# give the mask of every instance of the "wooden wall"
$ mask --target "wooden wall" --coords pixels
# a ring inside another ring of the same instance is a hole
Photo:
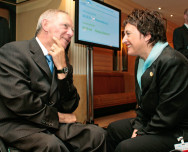
[[[166,36],[167,34],[167,40],[170,46],[173,47],[173,33],[174,29],[178,27],[178,25],[176,25],[176,24],[169,21],[167,21],[167,31]]]
[[[135,57],[129,56],[128,59],[128,70],[127,72],[123,72],[119,70],[117,71],[113,71],[113,52],[110,50],[103,50],[96,48],[94,48],[94,98],[94,109],[100,108],[117,105],[125,104],[129,103],[136,102],[136,100],[134,90],[135,90],[134,85],[134,67]]]

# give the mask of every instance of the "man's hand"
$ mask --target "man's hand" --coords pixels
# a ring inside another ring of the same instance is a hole
[[[63,68],[67,66],[66,63],[65,50],[62,46],[59,40],[55,37],[53,37],[54,42],[52,46],[51,45],[51,50],[47,53],[52,56],[54,64],[54,65],[57,69],[58,70],[62,70]],[[65,78],[66,75],[64,74],[58,74],[58,78],[61,79]]]
[[[136,137],[137,136],[136,132],[139,130],[136,129],[135,128],[131,137],[132,138]]]
[[[67,114],[63,113],[59,113],[58,111],[59,121],[61,123],[75,123],[76,122],[76,118],[75,114],[71,113],[69,114],[65,113]]]

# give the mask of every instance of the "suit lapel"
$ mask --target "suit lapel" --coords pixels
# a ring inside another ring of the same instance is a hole
[[[47,61],[46,63],[46,58],[45,58],[43,53],[40,47],[35,38],[31,40],[30,41],[30,50],[33,55],[32,57],[35,62],[46,74],[50,80],[51,84],[49,85],[51,86],[50,89],[50,98],[51,104],[56,102],[58,100],[57,97],[58,97],[57,92],[58,92],[57,89],[57,75],[54,68],[53,73],[52,75],[51,72],[49,68]]]
[[[35,62],[47,75],[50,79],[51,81],[52,79],[52,75],[48,65],[45,58],[43,53],[39,45],[35,39],[34,37],[31,41],[30,39],[30,50],[33,55],[32,57]]]

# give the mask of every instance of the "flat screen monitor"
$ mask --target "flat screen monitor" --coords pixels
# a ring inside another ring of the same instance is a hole
[[[120,50],[121,44],[121,10],[101,1],[93,0],[75,0],[75,42],[78,43],[90,46],[102,47],[115,50]]]

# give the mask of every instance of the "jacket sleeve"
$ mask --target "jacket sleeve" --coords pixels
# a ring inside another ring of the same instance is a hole
[[[139,130],[143,128],[143,124],[144,120],[143,114],[140,108],[137,108],[136,110],[136,114],[137,114],[136,118],[131,120],[131,125],[132,123],[133,128]]]
[[[71,113],[75,111],[75,110],[78,106],[80,98],[76,88],[75,87],[73,83],[73,70],[72,66],[68,63],[67,62],[68,69],[68,73],[65,79],[61,80],[58,80],[58,89],[60,93],[60,101],[57,102],[56,106],[59,112],[66,113]]]

